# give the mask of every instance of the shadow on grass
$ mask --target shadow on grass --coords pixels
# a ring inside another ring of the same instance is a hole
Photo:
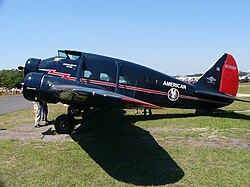
[[[216,117],[228,118],[235,119],[250,120],[250,115],[241,114],[232,110],[219,110],[219,109],[214,113],[210,115]],[[241,112],[240,110],[239,112]],[[242,112],[244,112],[243,110]]]
[[[250,115],[247,115],[239,113],[237,113],[242,111],[240,111],[236,112],[232,110],[224,110],[216,109],[218,110],[213,110],[212,112],[200,114],[192,113],[177,114],[179,113],[173,114],[154,114],[151,116],[138,115],[124,116],[124,119],[132,122],[141,121],[154,120],[163,119],[182,118],[195,117],[200,116],[204,116],[219,117],[224,118],[235,119],[250,120]],[[243,110],[242,112],[244,112]]]
[[[227,110],[217,109],[213,109],[215,110],[208,111],[200,110],[202,111],[195,114],[198,116],[204,116],[219,117],[224,118],[235,119],[250,120],[250,115],[241,114],[241,112],[244,112],[244,110],[236,110],[238,111],[232,110]]]
[[[132,115],[124,116],[124,119],[127,120],[134,121],[132,122],[141,121],[154,120],[163,119],[180,118],[185,118],[198,116],[194,113],[186,113],[184,114],[154,114],[150,116],[151,115],[145,115],[147,116],[141,115]]]
[[[73,140],[79,144],[89,155],[94,161],[98,164],[112,177],[120,181],[137,185],[163,185],[177,182],[184,177],[184,172],[171,157],[155,140],[150,134],[149,132],[133,125],[135,121],[137,121],[139,117],[133,116],[117,116],[118,113],[110,112],[99,118],[93,119],[86,122],[77,129],[77,133],[71,136]]]

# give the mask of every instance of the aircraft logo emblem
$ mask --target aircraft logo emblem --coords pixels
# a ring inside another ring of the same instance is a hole
[[[216,80],[213,76],[211,76],[206,79],[208,80],[207,83],[211,84],[215,84]]]
[[[170,101],[174,101],[178,100],[179,96],[179,91],[175,88],[171,88],[168,92],[168,97]]]

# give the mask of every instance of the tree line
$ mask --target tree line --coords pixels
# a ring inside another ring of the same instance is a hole
[[[7,70],[3,69],[5,70],[0,70],[0,87],[8,88],[8,89],[16,87],[15,85],[23,82],[24,77],[23,76],[23,71],[20,71],[16,69]]]

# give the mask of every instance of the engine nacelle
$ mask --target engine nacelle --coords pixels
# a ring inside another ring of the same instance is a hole
[[[39,93],[40,85],[42,80],[43,74],[34,72],[32,72],[27,74],[24,80],[23,91],[23,95],[25,99],[32,101],[39,101]]]
[[[58,97],[55,96],[56,92],[55,90],[51,89],[51,86],[59,85],[63,83],[68,81],[60,78],[51,76],[43,73],[33,72],[31,72],[27,74],[24,80],[23,91],[23,95],[25,99],[32,101],[41,101],[49,103],[55,103],[59,102],[59,101]]]

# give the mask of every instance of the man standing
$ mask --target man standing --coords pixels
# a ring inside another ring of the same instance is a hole
[[[35,120],[34,127],[37,128],[41,125],[39,124],[41,119],[41,107],[40,102],[33,102],[34,113],[35,115]]]
[[[47,103],[43,102],[40,103],[41,107],[41,121],[44,125],[45,124],[48,122],[47,118],[48,112],[48,108]]]
[[[35,117],[34,127],[37,128],[41,126],[41,123],[46,124],[47,122],[48,108],[46,103],[42,102],[33,102],[34,111]]]

